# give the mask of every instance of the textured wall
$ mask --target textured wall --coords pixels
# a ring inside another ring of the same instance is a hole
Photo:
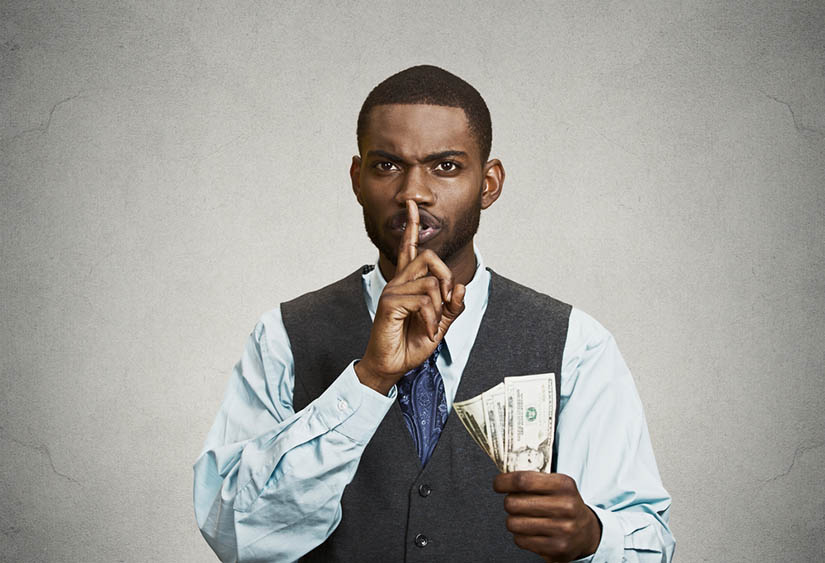
[[[260,313],[374,259],[347,178],[357,111],[372,85],[406,65],[438,63],[468,79],[485,95],[494,117],[494,151],[508,171],[503,198],[483,216],[479,243],[488,262],[502,272],[573,303],[602,321],[617,337],[643,397],[661,473],[674,498],[673,521],[679,561],[820,560],[825,552],[825,378],[825,8],[822,2],[558,3],[454,3],[249,3],[231,9],[195,2],[4,2],[0,3],[0,486],[0,559],[11,561],[203,561],[211,557],[195,526],[191,505],[191,469],[246,337]]]

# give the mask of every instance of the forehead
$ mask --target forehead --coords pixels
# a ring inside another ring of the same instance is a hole
[[[448,150],[463,151],[473,155],[479,151],[469,128],[469,124],[464,110],[460,108],[421,104],[389,104],[375,106],[370,112],[363,138],[363,150],[379,149],[406,157],[422,156]]]

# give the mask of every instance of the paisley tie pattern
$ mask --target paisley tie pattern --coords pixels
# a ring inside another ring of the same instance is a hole
[[[397,384],[399,403],[406,425],[412,437],[421,463],[425,465],[433,452],[448,416],[444,387],[442,377],[436,365],[436,360],[444,344],[442,340],[431,356],[421,365],[405,374]]]

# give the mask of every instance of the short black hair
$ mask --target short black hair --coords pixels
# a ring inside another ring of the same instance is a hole
[[[469,129],[479,146],[482,164],[486,162],[490,154],[492,138],[492,130],[490,114],[487,106],[480,94],[474,87],[459,77],[441,68],[430,65],[420,65],[405,69],[389,77],[376,86],[366,98],[359,113],[357,125],[357,141],[360,149],[362,139],[367,127],[370,112],[374,106],[392,104],[423,104],[461,108],[467,117]]]

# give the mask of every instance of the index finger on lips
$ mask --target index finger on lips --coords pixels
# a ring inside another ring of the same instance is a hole
[[[398,251],[398,258],[397,262],[396,273],[403,271],[409,263],[416,259],[418,253],[418,246],[420,219],[417,204],[412,200],[406,200],[407,218],[405,229],[402,235]]]

